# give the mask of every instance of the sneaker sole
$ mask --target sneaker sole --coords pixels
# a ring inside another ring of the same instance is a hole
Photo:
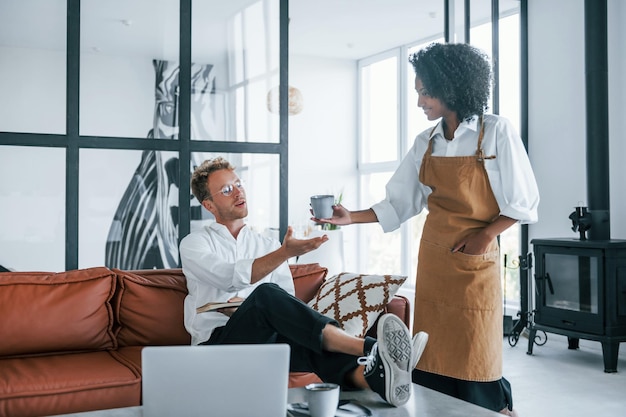
[[[396,316],[392,314],[388,314],[380,318],[377,330],[378,335],[383,335],[378,337],[379,350],[379,354],[385,368],[385,396],[388,403],[395,406],[399,406],[405,404],[409,399],[411,395],[411,380],[409,368],[411,358],[412,344],[410,333],[402,321]]]

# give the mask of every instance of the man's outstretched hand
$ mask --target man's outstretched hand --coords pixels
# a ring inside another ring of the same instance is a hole
[[[328,241],[328,236],[325,235],[308,239],[297,239],[293,237],[293,228],[289,225],[282,244],[282,246],[289,258],[300,256],[318,248],[325,242]]]

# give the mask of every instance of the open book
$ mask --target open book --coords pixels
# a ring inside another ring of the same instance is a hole
[[[210,302],[203,305],[199,307],[197,307],[196,312],[198,313],[214,311],[224,308],[232,308],[239,307],[244,301],[237,301],[235,302]]]

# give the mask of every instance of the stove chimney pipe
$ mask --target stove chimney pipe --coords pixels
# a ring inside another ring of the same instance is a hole
[[[608,108],[608,63],[607,40],[607,0],[585,0],[584,9],[586,108],[586,155],[588,208],[591,215],[591,226],[589,233],[589,240],[610,240],[609,141]]]

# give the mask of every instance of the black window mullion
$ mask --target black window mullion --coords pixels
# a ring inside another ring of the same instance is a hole
[[[190,171],[191,159],[190,151],[191,117],[191,66],[192,0],[180,0],[179,51],[179,96],[178,100],[179,130],[179,179],[178,242],[190,232],[190,179],[191,175]]]
[[[527,0],[521,0],[520,7],[520,60],[521,64],[520,73],[520,109],[521,113],[520,118],[520,136],[528,152],[528,17]],[[527,224],[521,225],[520,250],[520,289],[520,308],[522,313],[516,328],[521,332],[529,320],[528,314],[532,309],[529,304],[529,270],[532,266],[530,261],[529,248],[529,233]]]
[[[443,0],[444,6],[444,41],[445,43],[449,43],[451,38],[451,32],[450,34],[451,29],[450,24],[449,18],[450,20],[450,12],[449,1],[454,1],[452,0]]]
[[[471,20],[470,11],[471,7],[470,4],[470,0],[465,0],[464,3],[464,35],[465,43],[470,44]]]
[[[15,146],[41,146],[57,148],[61,147],[65,148],[67,144],[67,134],[28,133],[20,132],[0,132],[0,145]]]
[[[499,0],[492,0],[491,4],[492,30],[492,52],[493,74],[494,80],[493,84],[492,103],[492,110],[494,114],[499,114]]]
[[[67,26],[66,85],[66,133],[67,137],[66,152],[66,180],[65,247],[65,270],[78,269],[78,231],[79,205],[78,201],[79,183],[79,89],[80,63],[80,0],[67,0]]]
[[[280,32],[279,36],[280,40],[279,61],[280,70],[279,77],[279,111],[280,115],[279,124],[280,143],[279,150],[279,221],[279,237],[281,240],[287,231],[288,223],[288,176],[289,172],[288,167],[288,56],[288,31],[289,17],[288,8],[289,0],[280,0]]]
[[[265,143],[243,142],[239,142],[199,141],[192,141],[190,143],[190,152],[230,153],[251,153],[276,154],[280,154],[282,149],[282,145],[278,143]]]

